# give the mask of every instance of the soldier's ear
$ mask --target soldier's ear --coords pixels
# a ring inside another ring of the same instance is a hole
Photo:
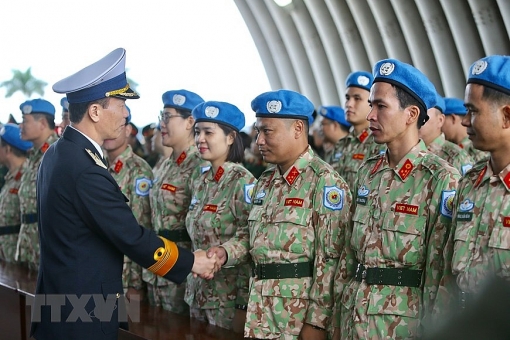
[[[405,112],[406,112],[408,116],[406,124],[411,125],[414,123],[416,123],[420,115],[420,110],[418,106],[414,105],[411,105],[406,108],[405,107]]]
[[[296,119],[293,125],[294,127],[294,131],[295,139],[299,139],[303,134],[306,134],[306,130],[304,121],[300,119]]]
[[[102,108],[100,104],[96,103],[92,104],[91,104],[87,110],[87,114],[93,122],[97,123],[98,121],[99,123],[99,113],[101,112]]]
[[[510,127],[510,105],[504,105],[501,109],[503,121],[503,128],[505,129],[509,129]]]

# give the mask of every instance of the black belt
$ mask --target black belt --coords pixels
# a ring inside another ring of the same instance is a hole
[[[355,276],[356,281],[361,282],[363,279],[369,285],[373,284],[398,286],[417,287],[421,287],[422,270],[413,270],[405,268],[368,268],[363,265],[358,263]]]
[[[313,277],[313,262],[300,262],[298,263],[280,263],[258,264],[252,263],[252,276],[261,279],[281,279],[290,278]]]
[[[13,234],[18,234],[20,230],[20,225],[13,225],[9,226],[0,226],[0,236],[4,235]]]
[[[459,304],[460,308],[465,309],[470,305],[473,303],[474,295],[473,293],[468,293],[463,291],[459,291]]]
[[[191,242],[191,239],[186,229],[177,229],[175,230],[161,230],[158,232],[158,236],[159,235],[170,240],[174,242]]]
[[[21,217],[21,223],[28,224],[34,223],[38,222],[38,215],[37,213],[33,213],[31,214],[22,214]]]

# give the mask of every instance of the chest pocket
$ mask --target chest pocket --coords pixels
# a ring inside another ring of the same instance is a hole
[[[396,214],[393,212],[386,212],[383,220],[381,238],[382,236],[382,252],[384,257],[399,263],[406,265],[417,265],[421,259],[424,252],[423,247],[423,238],[422,236],[425,231],[426,225],[426,217],[422,216],[417,216],[406,214]]]
[[[298,207],[284,207],[276,209],[272,224],[268,224],[268,233],[272,235],[276,249],[280,249],[292,253],[303,254],[305,250],[309,252],[313,251],[314,231],[312,224],[312,211],[309,209]],[[312,254],[306,254],[310,257]]]
[[[501,277],[510,277],[510,228],[503,226],[500,222],[495,225],[490,237],[488,245],[493,255],[492,259],[494,267],[495,272]]]
[[[356,209],[352,219],[353,225],[352,233],[350,242],[351,248],[359,252],[362,252],[362,248],[366,243],[368,237],[370,233],[370,228],[368,228],[369,218],[369,212],[368,208],[358,205]]]
[[[456,227],[454,237],[454,251],[452,260],[453,266],[459,269],[458,265],[460,264],[464,267],[466,263],[466,255],[468,254],[472,254],[471,247],[473,249],[474,243],[470,242],[471,237],[470,235],[470,231],[475,231],[474,225],[474,221],[459,222],[457,218]],[[468,259],[471,255],[467,255]]]

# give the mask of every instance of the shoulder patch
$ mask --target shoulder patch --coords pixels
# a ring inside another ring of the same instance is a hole
[[[455,190],[450,190],[448,191],[442,191],[441,200],[441,215],[446,216],[444,217],[452,218],[452,216],[454,200],[456,192]]]
[[[342,210],[344,203],[344,198],[345,194],[344,190],[339,188],[336,186],[325,186],[324,188],[324,192],[323,205],[327,208],[333,210]]]
[[[244,187],[244,194],[245,202],[249,204],[253,203],[252,202],[253,194],[255,183],[250,183],[252,184],[245,184]]]
[[[135,182],[135,191],[137,195],[142,196],[148,196],[151,187],[152,181],[148,178],[145,177],[141,178],[137,178]]]

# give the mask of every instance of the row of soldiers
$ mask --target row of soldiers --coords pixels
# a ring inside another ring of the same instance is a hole
[[[195,127],[194,116],[204,121],[233,126],[238,134],[244,122],[238,111],[228,107],[222,117],[223,104],[206,102],[198,95],[188,90],[174,90],[163,93],[164,109],[160,117],[162,143],[174,151],[154,173],[145,161],[134,154],[127,141],[131,132],[127,123],[120,138],[105,141],[110,173],[117,181],[139,223],[187,248],[207,247],[218,259],[216,279],[187,278],[192,283],[177,285],[156,276],[125,258],[123,278],[126,293],[132,297],[147,293],[150,303],[177,313],[185,313],[223,327],[236,329],[236,318],[248,338],[325,339],[329,336],[340,339],[417,338],[461,298],[468,305],[489,274],[507,277],[509,212],[504,198],[510,183],[506,156],[507,124],[510,119],[510,57],[492,56],[477,61],[470,68],[464,101],[440,97],[428,77],[412,66],[390,58],[375,63],[373,73],[355,71],[346,79],[346,107],[319,107],[324,138],[335,145],[325,158],[333,167],[318,157],[308,145],[308,131],[313,121],[314,106],[305,96],[286,90],[268,92],[255,98],[251,104],[256,116],[257,146],[263,158],[270,166],[257,181],[241,169],[215,165],[213,142],[207,142],[208,130]],[[38,250],[35,185],[38,163],[49,145],[56,140],[51,123],[54,112],[46,101],[38,99],[22,103],[23,121],[18,131],[11,124],[3,127],[1,156],[31,149],[28,163],[8,162],[9,176],[20,183],[17,189],[6,184],[1,195],[20,199],[21,214],[2,219],[2,249],[15,234],[15,225],[21,225],[14,258],[36,269]],[[238,163],[242,158],[230,156],[229,132],[225,134],[229,162]],[[196,187],[189,186],[193,176],[204,176]],[[196,228],[210,228],[211,235],[198,234]],[[232,207],[230,214],[218,216],[224,206]],[[233,200],[230,194],[234,188],[241,194]],[[244,271],[249,257],[252,270]],[[228,216],[229,231],[222,229]],[[218,201],[208,205],[208,196]],[[234,179],[226,174],[243,174]]]

